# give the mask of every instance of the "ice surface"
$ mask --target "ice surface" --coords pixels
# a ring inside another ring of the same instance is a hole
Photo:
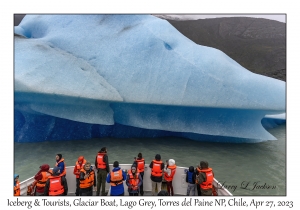
[[[83,139],[106,136],[130,137],[180,136],[197,140],[237,142],[256,142],[276,139],[262,127],[264,116],[285,113],[285,82],[252,73],[238,64],[224,53],[216,49],[195,44],[180,33],[166,21],[150,15],[27,15],[15,29],[15,49],[15,141],[22,142],[52,140]]]

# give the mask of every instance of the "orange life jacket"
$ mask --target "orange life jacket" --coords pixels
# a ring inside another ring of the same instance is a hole
[[[201,188],[205,190],[210,189],[212,189],[213,185],[213,181],[214,177],[212,170],[212,168],[206,168],[208,169],[201,170],[199,171],[206,174],[206,181],[201,183],[200,186]]]
[[[144,158],[140,159],[136,159],[137,167],[139,171],[140,172],[144,172]]]
[[[38,180],[36,184],[36,186],[41,188],[44,187],[45,187],[45,185],[48,179],[52,174],[52,172],[48,171],[46,172],[41,172],[42,175],[42,179]]]
[[[14,196],[20,196],[20,182],[18,181],[16,181],[16,186],[14,186]]]
[[[119,170],[114,172],[110,172],[111,180],[110,184],[112,185],[110,186],[116,186],[123,183],[123,174],[121,169]]]
[[[74,173],[75,176],[76,174],[76,178],[79,178],[81,169],[83,169],[84,166],[86,162],[85,158],[80,166],[79,162],[78,164],[78,161],[76,161],[73,173]]]
[[[89,174],[88,178],[84,179],[85,180],[80,180],[80,188],[86,188],[90,187],[94,185],[94,170],[91,170]],[[82,172],[86,175],[86,170],[82,169],[79,171]]]
[[[61,160],[55,164],[56,168],[60,162],[64,162],[64,169],[62,173],[61,174],[62,176],[66,175],[66,165],[63,158],[61,158]]]
[[[168,172],[164,172],[164,177],[166,181],[172,181],[176,171],[176,165],[172,165],[174,166],[168,166],[169,169],[171,169],[171,173],[169,177]]]
[[[138,185],[140,181],[139,178],[139,172],[136,171],[136,178],[134,178],[134,177],[131,170],[128,170],[129,182],[130,185],[131,183],[131,189],[134,190],[138,190]]]
[[[50,176],[49,179],[49,196],[55,196],[60,195],[64,193],[64,186],[62,184],[62,180],[61,180],[63,175],[58,175],[60,176]]]
[[[151,175],[157,177],[161,177],[162,175],[162,171],[161,166],[163,162],[161,161],[159,161],[153,160],[153,166],[152,170]]]
[[[97,156],[97,168],[100,169],[106,169],[106,163],[104,161],[104,155],[106,155],[106,153],[98,153]]]

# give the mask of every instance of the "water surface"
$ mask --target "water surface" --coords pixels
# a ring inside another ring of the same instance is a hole
[[[112,138],[106,138],[86,140],[82,140],[28,143],[14,143],[14,161],[15,173],[19,173],[21,182],[22,181],[34,175],[39,170],[39,166],[46,163],[53,167],[55,163],[55,155],[60,152],[65,159],[66,165],[69,166],[74,165],[79,155],[83,155],[89,161],[94,163],[97,152],[105,145],[108,149],[109,162],[112,163],[117,160],[121,163],[132,163],[134,158],[140,151],[148,164],[154,159],[155,154],[159,153],[164,161],[171,158],[176,161],[176,165],[188,167],[192,165],[197,166],[201,160],[206,160],[213,169],[215,174],[216,179],[227,187],[233,195],[286,195],[286,126],[282,125],[276,128],[267,130],[279,140],[275,141],[269,141],[251,144],[219,143],[199,142],[182,138],[175,137],[153,138],[132,138],[128,139]]]

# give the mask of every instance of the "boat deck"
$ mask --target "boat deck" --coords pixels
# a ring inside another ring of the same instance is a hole
[[[187,188],[186,177],[186,172],[189,168],[177,166],[176,171],[173,181],[173,188],[176,194],[174,195],[178,196],[180,195],[182,196],[186,195]],[[74,166],[68,166],[70,167],[66,167],[67,173],[66,177],[68,184],[68,189],[69,193],[68,196],[77,196],[75,195],[76,187],[76,178],[73,173],[74,169]],[[151,174],[151,170],[149,168],[148,164],[145,164],[145,171],[144,178],[143,182],[144,196],[151,196],[152,183],[150,178]],[[214,178],[214,180],[213,184],[215,187],[217,191],[219,196],[232,196],[232,195],[225,187],[219,188],[223,185],[220,183]],[[21,195],[26,196],[27,194],[27,189],[34,181],[34,177],[30,177],[30,178],[20,183]],[[131,164],[121,164],[120,167],[124,170],[128,170],[131,168]],[[125,196],[128,196],[128,191],[126,183],[124,181],[123,185],[124,185]],[[108,191],[110,188],[110,184],[106,182],[106,188],[105,186],[109,196],[110,194]],[[162,183],[162,190],[166,190],[166,185]],[[96,196],[96,192],[94,192],[94,196]],[[109,167],[112,167],[111,163]]]
[[[144,196],[152,196],[152,192],[150,191],[144,191]],[[75,193],[68,193],[68,196],[76,196]],[[96,196],[96,192],[94,190],[93,195],[94,196]],[[176,194],[173,196],[184,196],[182,195]],[[129,196],[127,191],[127,194],[125,191],[125,196]]]
[[[144,196],[152,196],[152,191],[144,191]],[[68,193],[68,196],[76,196],[75,193],[71,192],[73,193]],[[127,189],[125,189],[125,196],[129,196]],[[167,192],[167,188],[162,185],[162,190],[166,190]],[[96,196],[96,191],[93,191],[93,196]],[[174,194],[176,196],[182,196],[184,195]],[[109,197],[108,193],[109,195],[109,191],[106,191],[106,193]],[[156,194],[158,193],[156,188]]]

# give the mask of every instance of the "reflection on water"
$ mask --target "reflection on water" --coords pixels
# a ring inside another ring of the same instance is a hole
[[[55,155],[60,152],[65,159],[66,165],[69,166],[74,165],[79,155],[84,155],[87,160],[94,163],[97,152],[104,146],[108,148],[109,162],[112,163],[117,160],[121,163],[132,163],[134,158],[141,151],[147,163],[150,163],[157,153],[161,154],[162,160],[175,159],[176,165],[188,167],[192,165],[197,166],[201,160],[206,160],[213,169],[215,174],[216,179],[231,191],[233,195],[286,195],[286,126],[283,125],[268,131],[279,140],[252,144],[214,143],[200,142],[174,137],[149,139],[143,138],[144,139],[135,138],[129,139],[107,138],[84,140],[29,143],[14,143],[14,153],[15,173],[19,173],[21,182],[22,181],[34,175],[39,170],[39,166],[46,163],[53,167],[55,162]]]

